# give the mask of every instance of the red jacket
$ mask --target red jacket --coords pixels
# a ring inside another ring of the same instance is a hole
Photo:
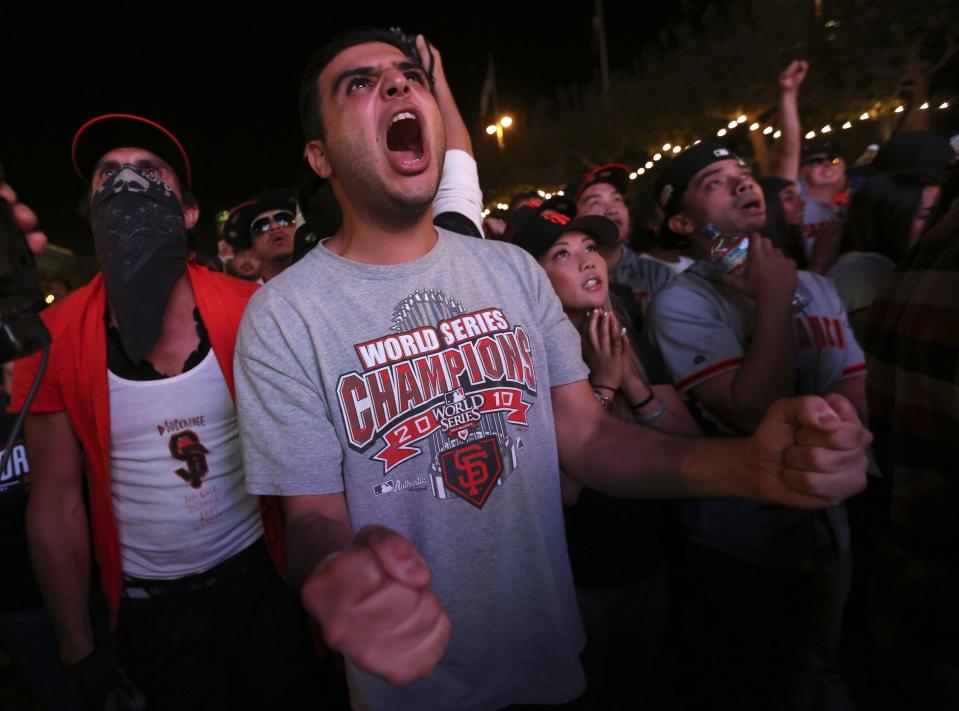
[[[43,312],[41,316],[52,336],[53,344],[46,373],[30,409],[31,414],[66,412],[86,457],[86,474],[89,488],[94,550],[99,564],[102,588],[110,606],[112,623],[116,624],[122,585],[122,568],[117,529],[113,511],[110,475],[110,417],[105,324],[106,293],[102,277],[99,273],[90,283],[73,293],[61,303]],[[211,345],[234,401],[233,355],[239,324],[248,300],[256,289],[256,285],[216,273],[190,262],[187,270],[195,300],[210,339]],[[276,497],[260,497],[266,539],[278,568],[282,572],[282,521],[280,505]],[[20,410],[38,370],[40,353],[15,363],[11,411]]]

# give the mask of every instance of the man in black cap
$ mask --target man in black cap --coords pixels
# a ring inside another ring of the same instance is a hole
[[[233,207],[230,211],[222,229],[222,237],[231,251],[231,258],[227,267],[227,272],[247,281],[251,281],[262,284],[261,272],[262,268],[261,261],[252,248],[249,226],[253,216],[251,213],[254,208],[254,201],[247,201]]]
[[[263,192],[257,197],[249,209],[244,211],[244,215],[252,216],[248,224],[238,226],[239,233],[238,240],[251,243],[253,253],[261,263],[260,283],[265,283],[279,274],[292,263],[295,228],[294,222],[297,206],[294,191],[287,189],[279,188]]]
[[[73,141],[73,166],[89,186],[90,226],[102,273],[41,315],[53,339],[48,365],[26,419],[25,435],[32,469],[32,488],[27,519],[32,558],[58,639],[60,654],[86,700],[96,708],[132,708],[130,678],[152,708],[267,708],[300,706],[309,699],[311,652],[304,616],[270,560],[267,538],[279,555],[277,507],[246,493],[233,396],[233,350],[240,317],[256,287],[211,271],[189,260],[187,233],[199,217],[196,204],[183,198],[192,178],[188,156],[179,141],[164,127],[138,116],[111,113],[84,124]],[[90,609],[91,546],[95,554],[116,644],[95,633]],[[40,368],[39,354],[16,363],[12,407],[21,409]]]
[[[766,222],[763,195],[746,165],[726,148],[705,141],[683,152],[664,167],[655,192],[667,218],[662,229],[688,238],[696,263],[659,294],[648,312],[646,339],[660,352],[678,390],[693,401],[706,428],[728,435],[749,433],[777,397],[842,393],[864,414],[864,360],[834,286],[822,276],[800,271],[760,234]],[[848,526],[842,505],[817,513],[734,500],[706,500],[685,505],[688,632],[703,679],[697,689],[710,697],[690,700],[693,707],[714,706],[717,698],[736,709],[812,709],[833,669],[849,569]]]
[[[618,229],[618,239],[615,244],[600,246],[600,252],[607,264],[610,282],[628,287],[644,312],[655,295],[672,280],[674,274],[669,268],[657,262],[642,258],[627,245],[631,230],[629,211],[624,198],[628,185],[628,168],[620,164],[607,164],[570,181],[564,189],[564,197],[572,200],[576,208],[576,217],[587,215],[603,215],[615,223]]]

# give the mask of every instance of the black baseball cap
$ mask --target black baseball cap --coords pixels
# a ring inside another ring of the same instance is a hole
[[[250,224],[257,214],[254,201],[248,200],[237,205],[230,209],[228,216],[223,225],[221,236],[234,250],[246,250],[251,249],[252,245],[250,230]]]
[[[591,236],[600,248],[614,246],[618,240],[618,228],[609,218],[597,215],[588,215],[572,220],[558,212],[545,215],[540,215],[529,221],[517,230],[512,242],[530,253],[533,257],[538,258],[550,248],[563,234],[573,231],[583,232]]]
[[[293,189],[287,188],[277,188],[265,191],[256,197],[253,202],[255,211],[251,220],[261,213],[273,210],[286,210],[295,214],[297,209],[296,195]]]
[[[188,154],[180,141],[168,129],[149,119],[132,114],[112,113],[101,115],[89,120],[78,129],[72,141],[71,155],[75,171],[85,181],[90,182],[96,163],[109,151],[123,147],[136,147],[149,151],[165,161],[187,188],[192,188],[192,173]]]
[[[891,171],[926,182],[937,184],[946,180],[955,161],[955,153],[947,139],[931,132],[909,132],[895,135],[881,147],[873,164],[878,171]]]
[[[815,156],[824,154],[831,160],[841,157],[840,143],[838,137],[833,135],[820,135],[806,142],[802,147],[800,164],[804,165]]]
[[[576,208],[574,202],[565,196],[553,195],[548,200],[531,199],[513,209],[506,218],[506,222],[515,230],[519,229],[531,220],[545,212],[550,211],[559,213],[570,219],[575,218]]]
[[[714,163],[726,160],[735,160],[744,165],[743,160],[726,148],[714,143],[703,141],[683,151],[664,165],[656,183],[655,196],[657,203],[663,210],[667,219],[679,212],[682,198],[692,178],[702,169]]]
[[[608,183],[617,189],[621,194],[625,194],[629,184],[628,174],[631,168],[622,164],[611,163],[603,165],[584,175],[578,176],[569,181],[564,189],[564,196],[575,205],[583,191],[592,185],[599,183]]]
[[[554,211],[564,215],[571,219],[575,217],[576,213],[576,207],[575,202],[565,195],[553,195],[542,203],[539,209],[540,214],[547,211]]]

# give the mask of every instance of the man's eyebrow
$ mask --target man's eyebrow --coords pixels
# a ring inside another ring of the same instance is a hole
[[[717,168],[706,172],[699,176],[695,181],[697,188],[709,177],[718,173],[722,172],[722,169]]]
[[[370,66],[363,66],[345,70],[337,76],[332,88],[332,93],[335,94],[337,93],[341,84],[349,78],[356,76],[366,76],[376,73],[377,68]]]
[[[115,160],[106,161],[100,160],[94,167],[94,172],[98,172],[106,168],[116,168],[120,166],[119,162]]]
[[[367,76],[377,74],[382,71],[382,67],[367,66],[363,66],[346,70],[337,76],[332,88],[332,93],[336,95],[341,84],[348,79],[355,76]],[[393,62],[393,66],[399,70],[404,71],[412,69],[419,71],[425,74],[425,70],[420,63],[408,61]]]

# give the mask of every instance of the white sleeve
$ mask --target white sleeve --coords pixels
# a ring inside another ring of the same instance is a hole
[[[456,149],[446,150],[442,178],[433,205],[433,217],[446,212],[460,213],[474,223],[482,236],[482,215],[483,205],[476,161],[467,152]]]

